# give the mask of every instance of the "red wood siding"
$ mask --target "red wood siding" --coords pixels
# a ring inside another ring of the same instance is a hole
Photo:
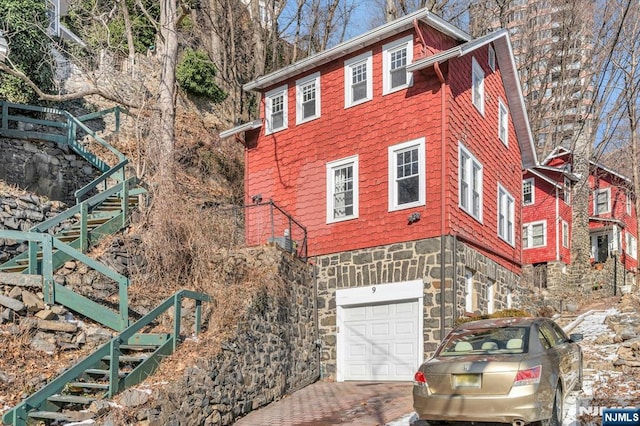
[[[535,203],[522,207],[523,225],[542,221],[546,222],[546,244],[542,247],[523,248],[523,261],[526,265],[552,261],[561,261],[570,264],[570,236],[568,248],[563,246],[562,235],[562,220],[566,221],[569,226],[569,237],[572,229],[571,206],[566,204],[563,199],[558,199],[556,187],[544,179],[526,172],[523,179],[534,178],[533,194]],[[547,179],[563,184],[563,176],[559,173],[548,173]]]
[[[449,66],[450,73],[451,91],[448,145],[450,147],[448,179],[450,184],[450,232],[481,242],[492,250],[517,263],[521,263],[521,220],[519,207],[521,203],[521,161],[520,150],[511,118],[509,118],[508,147],[498,137],[498,103],[500,99],[508,106],[499,69],[492,71],[487,64],[488,51],[486,47],[478,50],[472,54],[452,61]],[[483,211],[481,223],[458,207],[458,146],[461,142],[483,166]],[[504,187],[514,199],[514,224],[515,230],[514,245],[509,244],[498,237],[498,184]],[[484,71],[485,104],[484,117],[472,103],[470,87],[471,83],[472,55]],[[483,248],[483,252],[503,264],[509,263]]]
[[[310,256],[441,236],[441,208],[443,201],[446,207],[445,232],[463,235],[481,242],[487,247],[496,247],[503,256],[492,256],[502,264],[517,269],[520,261],[520,216],[517,207],[515,223],[516,235],[514,248],[497,238],[496,194],[498,181],[514,196],[516,207],[520,204],[521,160],[513,125],[509,124],[509,146],[505,147],[497,136],[498,97],[506,100],[499,73],[488,72],[486,48],[477,53],[479,63],[485,67],[486,117],[479,117],[471,102],[471,57],[462,58],[450,64],[446,89],[446,180],[442,181],[441,164],[442,154],[441,87],[433,69],[413,74],[413,87],[382,96],[382,46],[393,39],[389,39],[344,58],[350,58],[371,50],[373,54],[373,100],[350,108],[344,108],[344,61],[336,61],[312,72],[320,71],[321,118],[299,125],[295,125],[295,82],[301,75],[288,81],[288,129],[267,135],[262,130],[255,144],[247,149],[246,200],[249,204],[252,195],[260,193],[265,200],[271,198],[307,228]],[[426,205],[390,212],[388,204],[388,147],[419,138],[425,138],[426,172]],[[355,155],[359,158],[359,218],[327,224],[326,163]],[[484,220],[482,224],[459,212],[457,187],[458,173],[458,140],[462,140],[484,166]],[[444,45],[452,42],[428,29],[426,40],[439,40]],[[408,224],[408,215],[419,212],[422,220]],[[422,47],[414,42],[414,58],[419,57]],[[406,32],[393,38],[401,38],[414,32]],[[445,200],[441,199],[443,185]]]

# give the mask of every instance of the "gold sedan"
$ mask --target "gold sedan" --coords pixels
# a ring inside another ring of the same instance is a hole
[[[450,332],[437,349],[433,357],[421,365],[414,378],[413,395],[413,406],[420,419],[435,423],[441,421],[484,422],[496,424],[504,423],[519,426],[535,422],[551,426],[562,426],[564,399],[569,392],[582,387],[582,354],[580,346],[576,342],[582,340],[582,335],[573,334],[569,338],[555,322],[548,318],[497,318],[464,323]]]

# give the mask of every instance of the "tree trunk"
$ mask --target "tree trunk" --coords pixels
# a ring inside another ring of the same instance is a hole
[[[161,7],[160,35],[161,39],[161,76],[159,90],[159,107],[161,116],[160,123],[160,135],[154,150],[156,155],[157,163],[157,179],[158,189],[161,193],[170,191],[174,183],[174,167],[173,163],[175,140],[175,108],[176,78],[175,74],[177,60],[178,42],[176,25],[178,20],[176,0],[162,0]]]

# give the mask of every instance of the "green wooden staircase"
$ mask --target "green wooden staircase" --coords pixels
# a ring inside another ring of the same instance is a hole
[[[13,425],[44,424],[83,420],[83,411],[96,400],[111,397],[117,393],[144,380],[158,367],[161,358],[174,352],[185,331],[181,329],[182,303],[185,298],[195,300],[194,333],[200,333],[202,302],[210,300],[207,295],[184,290],[176,293],[142,318],[132,323],[129,314],[128,295],[129,279],[87,255],[87,251],[107,236],[115,234],[128,226],[131,211],[145,202],[147,190],[136,177],[126,177],[127,158],[85,125],[85,121],[113,113],[118,132],[120,108],[116,108],[80,117],[74,117],[66,111],[1,102],[0,136],[19,138],[47,140],[66,145],[99,170],[102,174],[75,193],[76,204],[60,214],[25,231],[0,230],[0,239],[28,242],[28,249],[0,266],[0,281],[42,288],[45,304],[58,304],[114,330],[118,334],[109,342],[53,380],[4,414],[2,422]],[[118,310],[77,293],[55,281],[54,272],[70,260],[82,263],[116,283],[118,287]],[[89,150],[86,145],[78,141],[78,128],[82,130],[116,159],[116,164],[111,166]],[[148,331],[168,312],[174,326],[160,333]],[[17,131],[20,122],[59,130],[54,132],[38,131]],[[47,117],[56,116],[57,120],[32,118],[34,113],[46,113]]]

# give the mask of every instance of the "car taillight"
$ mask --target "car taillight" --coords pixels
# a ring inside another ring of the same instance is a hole
[[[426,378],[423,372],[419,371],[415,373],[414,378],[414,384],[420,386],[426,386],[427,384]]]
[[[540,365],[524,370],[519,370],[517,374],[513,385],[516,386],[524,385],[535,384],[540,382],[541,374],[541,365]]]

